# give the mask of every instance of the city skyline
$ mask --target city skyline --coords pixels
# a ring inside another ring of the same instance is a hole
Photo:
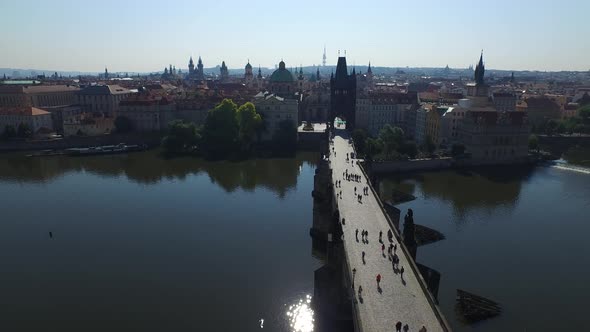
[[[330,1],[319,3],[303,1],[293,5],[263,1],[247,5],[240,2],[206,2],[198,4],[186,1],[171,1],[164,7],[149,3],[108,1],[82,4],[66,0],[48,3],[30,0],[0,4],[0,11],[7,14],[0,23],[0,29],[11,32],[0,35],[0,42],[6,47],[0,60],[0,67],[11,68],[68,71],[101,72],[106,67],[112,72],[157,72],[170,64],[185,71],[190,57],[202,57],[206,68],[216,67],[224,60],[230,69],[243,68],[249,58],[251,65],[272,68],[283,58],[289,67],[321,65],[324,45],[327,49],[327,65],[335,65],[339,50],[342,55],[346,49],[349,64],[371,65],[378,67],[437,67],[466,68],[474,64],[484,49],[487,68],[500,70],[587,71],[590,67],[585,56],[590,52],[590,45],[579,40],[577,31],[588,30],[589,25],[583,18],[590,4],[564,0],[558,4],[548,1],[496,2],[493,7],[475,8],[470,2],[460,1],[444,5],[431,1],[415,4],[380,1],[354,2],[345,5]],[[566,20],[556,14],[569,7]]]

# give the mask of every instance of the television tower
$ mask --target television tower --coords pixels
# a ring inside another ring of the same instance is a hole
[[[326,65],[326,48],[324,44],[324,48],[323,57],[322,63],[325,68]]]

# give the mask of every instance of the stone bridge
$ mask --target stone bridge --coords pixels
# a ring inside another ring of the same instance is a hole
[[[409,326],[409,331],[419,331],[424,326],[427,331],[450,331],[449,325],[437,306],[435,298],[430,292],[414,260],[416,249],[405,246],[399,233],[398,216],[390,217],[361,166],[355,162],[345,160],[354,150],[349,141],[348,133],[344,130],[335,129],[332,141],[322,144],[322,158],[314,179],[314,218],[311,233],[313,240],[314,252],[325,259],[326,265],[315,272],[314,305],[319,314],[317,325],[321,331],[394,331],[397,321]],[[394,267],[392,255],[388,254],[388,229],[393,232],[392,244],[397,247],[395,253],[400,263]],[[346,172],[359,175],[359,181],[347,181],[342,174]],[[362,241],[361,230],[368,230],[368,241]],[[379,286],[376,281],[376,275],[382,276]],[[363,194],[363,187],[368,187],[368,194]],[[341,186],[335,186],[335,181],[341,181]],[[364,290],[359,295],[359,286]],[[382,231],[382,242],[378,237]],[[357,199],[360,193],[362,200]]]

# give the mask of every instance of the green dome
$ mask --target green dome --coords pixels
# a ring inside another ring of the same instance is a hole
[[[282,60],[279,64],[279,69],[275,70],[271,76],[270,78],[270,82],[295,82],[295,80],[293,76],[290,71],[285,68],[285,64]]]

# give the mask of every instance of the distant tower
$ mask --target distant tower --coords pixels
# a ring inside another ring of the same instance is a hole
[[[228,69],[224,61],[222,61],[222,64],[220,68],[220,72],[221,80],[226,80],[228,77],[229,76]]]
[[[326,52],[326,48],[324,44],[324,50],[323,54],[322,63],[325,68],[326,65],[326,58],[327,60]]]
[[[483,60],[483,50],[482,50],[479,61],[475,69],[474,77],[476,85],[482,85],[484,84],[484,80],[485,66]]]
[[[253,81],[254,76],[253,73],[252,66],[249,62],[249,58],[248,61],[245,67],[245,73],[244,77],[245,79],[246,85],[250,86],[250,85]]]
[[[368,84],[371,85],[373,84],[373,75],[371,65],[371,64],[369,61],[367,72],[367,76],[366,74]]]
[[[189,70],[189,75],[193,75],[194,73],[194,64],[192,56],[191,55],[188,66]]]
[[[319,83],[320,79],[320,73],[319,66],[316,71],[316,79]]]
[[[510,82],[513,83],[515,82],[514,72],[512,72],[511,75]]]
[[[485,66],[483,60],[483,50],[482,52],[479,61],[476,67],[474,72],[474,76],[475,84],[471,84],[467,86],[468,90],[466,95],[473,97],[488,97],[489,91],[489,87],[485,83],[484,78],[485,70]]]
[[[108,70],[105,66],[104,78],[105,80],[109,78],[109,75]]]
[[[258,75],[258,79],[262,79],[263,78],[261,72],[261,68],[259,65]]]
[[[197,79],[202,80],[204,79],[204,73],[202,60],[200,55],[199,57],[197,66],[196,77]]]
[[[342,117],[346,122],[346,128],[349,130],[353,130],[355,126],[356,88],[357,84],[355,72],[353,68],[353,74],[349,75],[347,68],[346,57],[339,56],[336,69],[336,73],[331,76],[330,82],[331,96],[330,107],[329,126],[332,126],[336,117]]]
[[[173,69],[171,63],[169,66],[169,73],[172,77],[173,73]]]

